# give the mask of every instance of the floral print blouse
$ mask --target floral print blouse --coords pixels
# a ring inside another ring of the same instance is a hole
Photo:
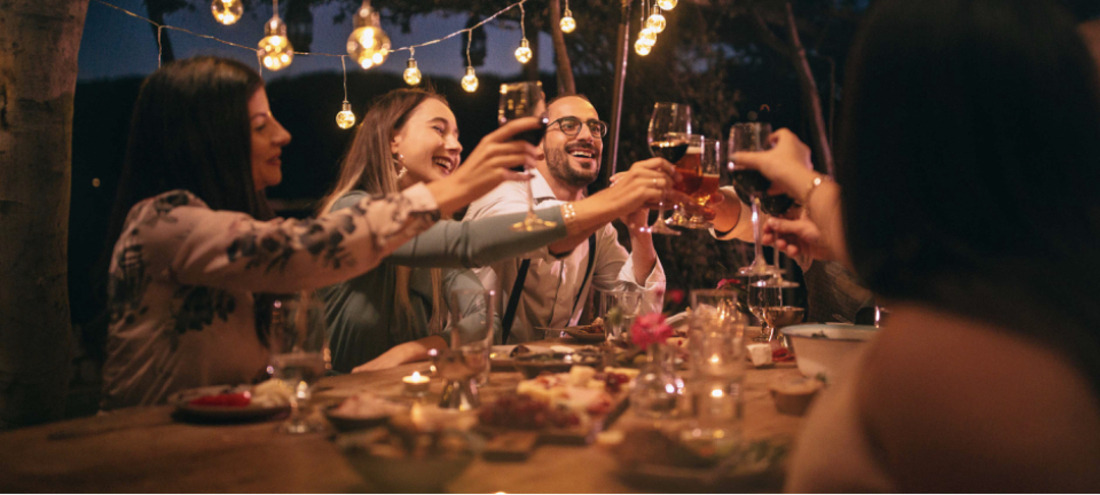
[[[212,210],[194,194],[178,189],[141,201],[130,210],[121,235],[114,247],[109,270],[108,301],[110,316],[102,405],[103,410],[161,403],[172,393],[200,386],[248,383],[262,376],[269,356],[256,331],[253,293],[286,293],[332,285],[370,270],[395,248],[439,220],[438,206],[428,189],[421,185],[387,197],[366,197],[352,207],[308,220],[278,219],[262,222],[238,212]]]

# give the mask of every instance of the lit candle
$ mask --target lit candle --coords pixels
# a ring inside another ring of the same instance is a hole
[[[423,394],[427,392],[430,384],[430,378],[421,375],[418,371],[414,371],[412,375],[403,377],[403,381],[405,385],[405,391],[408,393],[418,395]]]

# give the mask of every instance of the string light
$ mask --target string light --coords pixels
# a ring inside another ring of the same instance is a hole
[[[647,9],[647,4],[646,0],[642,0],[641,5],[641,18],[640,25],[643,26],[634,45],[635,52],[641,56],[646,56],[651,53],[652,49],[656,42],[656,32],[646,25],[648,24],[645,14]]]
[[[645,26],[656,33],[662,33],[666,26],[666,20],[658,6],[659,5],[653,5],[652,12],[650,16],[646,20]]]
[[[661,7],[660,8],[666,11],[670,11],[676,7],[678,3],[678,0],[657,0],[657,4]]]
[[[569,7],[568,0],[566,0],[563,15],[559,24],[562,32],[567,34],[573,32],[576,27],[576,22]]]
[[[478,89],[479,82],[473,68],[470,56],[470,46],[472,42],[472,36],[468,34],[467,39],[466,53],[467,63],[466,72],[460,81],[461,86],[466,92],[473,93]]]
[[[199,33],[180,27],[159,23],[128,10],[112,4],[104,0],[91,0],[94,2],[116,10],[130,16],[141,20],[157,28],[158,40],[158,68],[160,64],[160,34],[163,29],[168,29],[185,33],[197,37],[202,38],[256,53],[261,64],[261,70],[266,67],[265,58],[267,53],[262,46],[258,49],[218,38],[207,34]],[[439,38],[404,47],[392,49],[386,53],[398,51],[409,50],[411,55],[413,49],[440,43],[464,33],[469,33],[481,27],[514,8],[523,5],[528,0],[518,0],[482,20],[473,26],[468,27]],[[286,55],[287,62],[278,68],[285,67],[294,56],[309,56],[313,55],[333,57],[342,57],[346,55],[318,52],[294,52],[288,40],[286,42]],[[466,74],[464,88],[472,86],[471,92],[477,89],[477,78],[470,63],[469,44],[467,50],[467,60],[468,64]],[[286,39],[286,26],[277,15],[277,0],[274,1],[276,15],[271,20],[278,19],[278,23],[282,28],[282,38]],[[273,23],[269,21],[265,26],[265,39],[266,41],[269,25]],[[274,68],[267,67],[271,70],[279,70]],[[280,61],[281,57],[272,61]]]
[[[389,36],[382,30],[379,18],[379,13],[371,7],[370,0],[364,0],[360,8],[355,15],[354,20],[355,28],[349,36],[347,43],[348,52],[364,70],[383,64],[389,53],[391,45]]]
[[[338,126],[342,129],[348,129],[354,126],[356,121],[356,117],[352,110],[351,105],[347,99],[347,93],[346,68],[345,57],[341,56],[341,61],[343,73],[344,100],[342,104],[342,108],[340,112],[338,112],[335,119]]]
[[[411,86],[416,86],[422,81],[422,75],[414,58],[414,51],[416,50],[410,48],[410,56],[407,62],[407,66],[403,74],[403,78],[406,83]]]
[[[223,25],[231,25],[235,23],[242,17],[243,11],[243,3],[239,0],[213,0],[211,4],[211,10],[216,20]]]
[[[521,17],[520,23],[521,27],[521,42],[519,47],[515,50],[514,55],[517,60],[522,64],[528,63],[532,59],[533,54],[525,34],[525,10],[522,3],[518,6],[520,7]]]
[[[277,71],[290,65],[294,54],[293,49],[286,35],[287,29],[286,25],[278,15],[278,0],[273,0],[273,17],[265,25],[265,37],[260,40],[258,54],[263,66],[273,71]]]

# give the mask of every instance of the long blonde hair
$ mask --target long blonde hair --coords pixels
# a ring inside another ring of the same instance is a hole
[[[431,97],[447,105],[444,97],[429,89],[396,89],[381,95],[373,101],[365,115],[349,148],[342,161],[339,177],[332,191],[322,199],[320,213],[328,212],[338,199],[354,189],[361,189],[370,194],[392,194],[400,191],[397,169],[402,166],[389,145],[394,136],[405,124],[412,111]],[[394,320],[404,329],[412,329],[415,325],[409,293],[410,267],[396,266]],[[442,269],[434,268],[430,270],[432,287],[432,314],[428,329],[429,333],[439,333],[444,329],[446,312],[442,291]]]

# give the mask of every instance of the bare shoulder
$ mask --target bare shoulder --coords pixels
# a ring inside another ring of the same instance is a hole
[[[1086,378],[1062,354],[1037,342],[979,323],[919,308],[901,308],[892,315],[890,325],[868,352],[859,383],[857,400],[869,437],[878,450],[885,469],[897,481],[901,491],[1100,491],[1100,476],[1094,466],[1100,465],[1100,401]]]

